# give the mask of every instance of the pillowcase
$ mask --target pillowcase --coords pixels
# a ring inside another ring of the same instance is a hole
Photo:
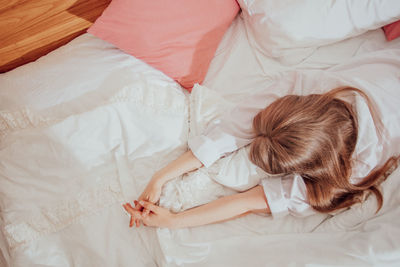
[[[256,50],[267,56],[276,58],[289,65],[296,64],[312,54],[316,47],[333,43],[361,34],[369,30],[376,29],[399,19],[400,15],[400,0],[387,0],[383,1],[373,0],[327,0],[323,1],[317,0],[239,0],[249,34],[250,41]]]
[[[400,20],[398,21],[397,21],[388,25],[384,26],[383,29],[385,33],[385,35],[388,41],[390,41],[398,37],[400,37]]]
[[[194,84],[202,82],[207,72],[208,67],[221,40],[224,33],[239,11],[239,6],[235,0],[176,0],[172,1],[160,0],[145,1],[141,0],[113,0],[109,6],[88,31],[92,34],[115,45],[120,49],[144,61],[150,65],[160,70],[177,81],[185,88],[190,91]]]

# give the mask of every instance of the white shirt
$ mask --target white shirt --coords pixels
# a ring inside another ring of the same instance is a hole
[[[345,65],[339,65],[327,71],[293,71],[280,73],[271,78],[264,90],[252,92],[240,103],[220,120],[216,121],[209,126],[203,134],[189,139],[189,146],[195,156],[202,162],[204,166],[208,167],[221,157],[250,143],[254,137],[252,133],[252,120],[257,113],[278,98],[290,94],[304,95],[314,93],[322,93],[340,86],[351,86],[362,89],[375,103],[378,113],[386,129],[384,139],[378,129],[383,129],[377,120],[373,119],[366,103],[362,97],[356,94],[349,95],[343,99],[352,103],[357,113],[359,124],[358,140],[353,155],[352,183],[357,183],[364,177],[376,166],[385,162],[387,158],[400,150],[400,112],[396,111],[400,103],[400,75],[400,61],[395,59],[400,57],[400,50],[393,50],[394,54],[388,53],[378,58],[362,58],[358,60],[354,60]],[[273,217],[279,217],[289,214],[296,216],[307,216],[315,212],[308,204],[306,187],[302,177],[296,174],[279,178],[268,177],[262,180],[262,184]],[[392,64],[380,64],[383,62]]]

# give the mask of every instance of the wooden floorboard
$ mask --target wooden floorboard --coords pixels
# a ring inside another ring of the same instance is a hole
[[[0,0],[0,72],[5,72],[24,64],[30,62],[67,43],[74,38],[83,33],[101,14],[108,5],[111,0]]]

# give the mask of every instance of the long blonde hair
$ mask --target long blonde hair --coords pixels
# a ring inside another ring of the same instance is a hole
[[[256,115],[253,120],[253,129],[256,136],[250,147],[250,160],[269,174],[281,174],[296,173],[302,176],[306,186],[309,203],[316,210],[320,212],[330,212],[349,207],[355,203],[363,201],[368,192],[375,193],[378,203],[378,211],[383,203],[383,198],[378,185],[389,175],[389,171],[397,166],[399,156],[394,156],[388,159],[383,166],[374,168],[360,183],[356,184],[349,183],[352,170],[352,156],[357,142],[358,132],[358,123],[356,114],[351,105],[347,102],[338,98],[343,93],[356,93],[362,96],[367,102],[374,119],[378,121],[372,102],[365,93],[358,89],[350,87],[340,87],[323,94],[313,94],[304,96],[294,95],[288,95],[278,99]]]

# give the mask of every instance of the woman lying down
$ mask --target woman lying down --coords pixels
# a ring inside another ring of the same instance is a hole
[[[388,175],[388,171],[397,166],[399,156],[390,156],[378,165],[367,168],[365,162],[376,151],[356,151],[360,138],[370,138],[370,134],[363,132],[367,137],[360,136],[359,121],[364,116],[372,117],[372,125],[366,127],[382,138],[384,131],[373,100],[361,90],[350,87],[340,87],[321,94],[300,95],[290,94],[277,99],[267,90],[246,100],[244,105],[239,105],[220,122],[210,125],[203,135],[189,139],[189,150],[164,168],[156,172],[143,192],[135,203],[135,207],[128,203],[122,206],[131,214],[130,227],[142,223],[146,226],[174,228],[194,227],[236,218],[250,213],[261,212],[276,216],[287,212],[296,216],[306,216],[316,212],[331,213],[347,208],[356,203],[363,202],[369,193],[375,194],[378,204],[378,212],[384,200],[378,186]],[[221,157],[250,143],[249,160],[269,174],[278,176],[263,179],[260,184],[244,192],[222,197],[207,204],[177,213],[171,212],[167,209],[156,205],[160,198],[163,185],[171,179],[204,166],[208,167]],[[353,103],[357,97],[367,105],[367,112],[358,115]],[[277,187],[273,180],[281,178],[290,176]]]

